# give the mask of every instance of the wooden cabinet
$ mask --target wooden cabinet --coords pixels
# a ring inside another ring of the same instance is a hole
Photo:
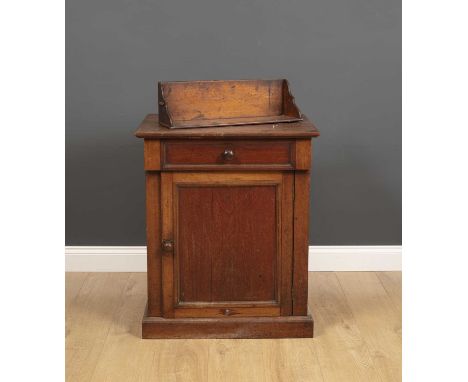
[[[143,320],[142,333],[143,338],[248,338],[311,337],[313,333],[313,320],[307,309],[307,275],[309,184],[311,157],[311,139],[319,133],[308,120],[286,124],[174,130],[159,126],[157,115],[148,115],[135,135],[145,139],[145,154],[147,218],[148,274],[148,306]]]

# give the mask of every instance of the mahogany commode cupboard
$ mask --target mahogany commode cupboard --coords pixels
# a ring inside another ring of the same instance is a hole
[[[135,135],[144,139],[144,167],[146,174],[146,205],[148,301],[142,324],[142,338],[262,338],[313,337],[313,319],[307,307],[308,265],[308,226],[312,138],[320,135],[315,126],[302,115],[300,120],[294,122],[195,128],[170,128],[160,125],[158,114],[150,114],[143,120]]]

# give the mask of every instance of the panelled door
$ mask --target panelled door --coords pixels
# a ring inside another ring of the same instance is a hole
[[[162,283],[163,316],[167,317],[262,316],[290,315],[292,311],[291,297],[293,229],[293,173],[287,172],[163,172],[161,176],[162,236]]]

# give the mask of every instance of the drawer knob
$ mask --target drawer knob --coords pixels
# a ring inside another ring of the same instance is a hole
[[[223,156],[224,160],[228,160],[228,161],[233,159],[234,157],[234,153],[232,149],[225,149],[223,153]]]
[[[232,311],[229,309],[224,309],[223,312],[224,315],[228,316],[232,314]]]

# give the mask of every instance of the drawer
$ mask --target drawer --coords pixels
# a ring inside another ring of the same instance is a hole
[[[181,170],[212,169],[224,170],[229,169],[270,169],[274,170],[285,169],[294,169],[295,145],[294,140],[264,140],[260,141],[250,140],[218,140],[186,141],[174,140],[174,141],[161,141],[162,157],[162,169],[168,170],[175,169]]]

